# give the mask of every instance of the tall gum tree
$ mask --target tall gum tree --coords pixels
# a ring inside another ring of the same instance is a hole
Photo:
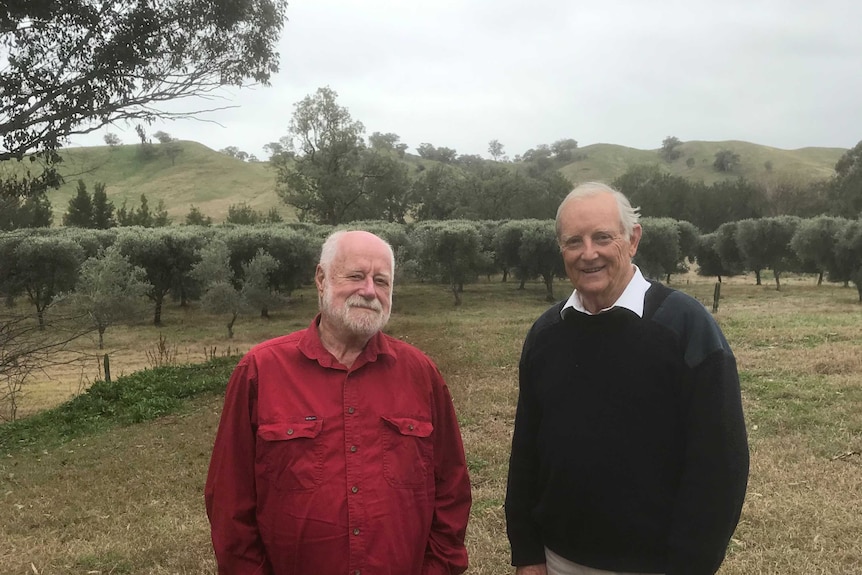
[[[200,96],[212,102],[221,86],[268,85],[271,75],[279,70],[276,46],[285,18],[287,0],[11,0],[0,11],[0,139],[0,160],[21,160],[30,155],[31,161],[0,182],[0,195],[30,196],[60,183],[56,168],[59,158],[58,151],[71,135],[84,134],[120,121],[150,122],[157,118],[180,118],[194,116],[216,108],[172,112],[159,107],[164,103]]]
[[[331,225],[335,225],[363,216],[359,209],[367,195],[362,159],[364,126],[361,122],[353,120],[347,108],[337,104],[337,93],[327,86],[319,89],[296,104],[286,140],[295,157],[281,156],[273,159],[278,169],[278,192],[283,201],[297,209],[301,219]]]

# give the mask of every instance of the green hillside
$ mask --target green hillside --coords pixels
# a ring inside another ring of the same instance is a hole
[[[195,142],[183,141],[176,143],[181,150],[172,161],[161,144],[153,144],[150,157],[143,156],[140,145],[105,146],[63,149],[61,170],[67,184],[49,194],[55,215],[55,225],[60,225],[69,200],[74,195],[78,179],[83,180],[91,193],[95,182],[105,182],[110,200],[119,208],[125,199],[129,208],[138,206],[141,194],[145,194],[152,209],[161,199],[174,223],[181,223],[193,204],[218,223],[224,220],[231,204],[246,203],[258,211],[267,212],[274,206],[286,221],[296,220],[295,212],[280,200],[275,191],[275,172],[267,162],[243,162]],[[841,148],[809,148],[786,150],[739,141],[710,142],[688,141],[677,147],[682,156],[672,162],[664,162],[657,150],[641,150],[613,144],[595,144],[576,149],[575,160],[559,169],[573,184],[593,180],[610,182],[634,165],[653,164],[672,174],[709,184],[722,179],[735,179],[741,176],[752,181],[765,183],[783,180],[810,181],[828,178],[834,173],[834,165],[846,150]],[[713,166],[715,154],[721,150],[729,150],[739,155],[740,163],[732,173],[717,172]],[[411,173],[415,173],[417,162],[427,167],[435,162],[409,155],[403,160],[411,165]]]
[[[174,223],[181,223],[193,204],[217,222],[225,220],[230,205],[244,202],[256,210],[266,212],[273,207],[277,208],[285,220],[295,220],[294,211],[280,200],[275,191],[275,173],[266,162],[242,162],[192,141],[179,141],[178,145],[181,150],[173,160],[164,153],[163,145],[152,144],[152,156],[145,158],[141,153],[140,145],[105,146],[63,149],[62,154],[64,160],[60,167],[67,184],[48,195],[55,213],[55,226],[60,224],[69,200],[75,193],[78,180],[83,180],[92,194],[95,182],[104,182],[109,199],[119,208],[125,199],[129,208],[138,206],[141,194],[145,194],[152,210],[161,199]]]
[[[783,179],[798,181],[811,181],[825,179],[834,174],[834,165],[847,150],[842,148],[804,148],[796,150],[786,150],[739,141],[706,142],[702,141],[689,141],[681,144],[677,149],[681,154],[679,158],[669,163],[660,158],[659,150],[642,150],[611,144],[596,144],[579,148],[576,153],[579,159],[559,169],[573,183],[595,180],[611,181],[626,171],[631,166],[641,164],[651,164],[659,166],[668,173],[710,185],[716,181],[741,177],[756,182]],[[729,150],[739,155],[741,164],[731,173],[718,172],[713,166],[716,153],[722,150]],[[689,158],[695,162],[690,166]]]

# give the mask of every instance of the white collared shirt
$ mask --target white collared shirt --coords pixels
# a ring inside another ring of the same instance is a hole
[[[651,285],[644,277],[637,266],[633,265],[634,269],[634,274],[627,286],[623,292],[613,305],[600,311],[599,313],[609,310],[615,307],[623,307],[635,313],[639,317],[643,317],[644,300],[645,294]],[[590,315],[594,315],[586,309],[583,304],[577,290],[574,290],[561,310],[561,315],[568,308],[573,308],[577,311]]]

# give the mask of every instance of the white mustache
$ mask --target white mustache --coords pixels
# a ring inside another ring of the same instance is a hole
[[[372,310],[378,312],[382,312],[382,306],[378,300],[366,300],[360,296],[353,296],[346,300],[345,304],[349,307],[354,307]]]

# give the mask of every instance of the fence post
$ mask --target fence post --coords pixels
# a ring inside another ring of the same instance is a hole
[[[109,354],[104,354],[103,362],[105,379],[105,383],[111,383],[110,367]]]
[[[714,289],[713,300],[712,312],[715,313],[719,310],[719,306],[721,283],[716,281]]]

